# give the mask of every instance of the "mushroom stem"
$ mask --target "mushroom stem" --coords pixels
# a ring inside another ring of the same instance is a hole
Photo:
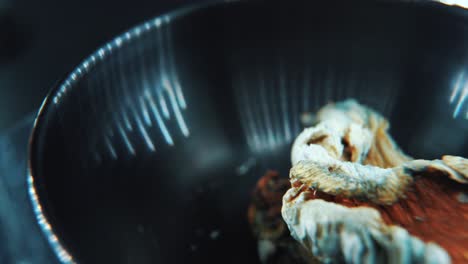
[[[409,161],[397,167],[384,169],[379,167],[330,159],[326,162],[311,160],[302,160],[292,167],[290,171],[290,179],[292,183],[299,182],[306,185],[311,188],[333,195],[339,195],[348,198],[353,198],[370,201],[377,204],[391,204],[397,202],[399,198],[402,198],[416,175],[427,175],[428,173],[446,176],[460,183],[468,183],[468,160],[460,157],[452,156],[445,156],[440,160],[415,160]]]

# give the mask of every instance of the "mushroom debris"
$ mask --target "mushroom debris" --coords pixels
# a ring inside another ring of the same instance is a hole
[[[440,159],[432,160],[414,159],[402,152],[388,132],[389,124],[387,120],[376,112],[352,100],[347,100],[343,102],[325,105],[316,115],[316,125],[306,129],[298,136],[293,144],[291,155],[292,167],[290,174],[291,187],[283,197],[282,216],[293,238],[305,247],[317,260],[326,263],[468,263],[468,205],[467,201],[468,159],[455,156],[444,156]]]
[[[281,178],[278,172],[274,171],[268,171],[264,176],[259,179],[255,188],[252,194],[252,200],[248,210],[248,219],[250,226],[258,244],[258,252],[261,263],[268,264],[284,264],[288,263],[305,264],[319,263],[312,256],[302,245],[294,240],[290,235],[287,227],[281,216],[282,197],[289,188],[290,184],[287,178]]]

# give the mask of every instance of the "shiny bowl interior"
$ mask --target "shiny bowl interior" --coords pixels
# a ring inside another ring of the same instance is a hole
[[[286,178],[288,174],[290,143],[302,128],[300,117],[302,113],[315,111],[328,102],[352,98],[381,112],[391,121],[390,131],[404,151],[415,157],[430,159],[446,154],[468,156],[468,47],[468,12],[434,3],[417,3],[386,1],[302,1],[278,3],[269,1],[226,2],[193,6],[148,21],[115,38],[87,58],[50,93],[40,110],[31,139],[29,177],[31,199],[41,227],[61,262],[101,263],[258,263],[256,244],[246,220],[246,211],[255,182],[268,169],[279,170]]]

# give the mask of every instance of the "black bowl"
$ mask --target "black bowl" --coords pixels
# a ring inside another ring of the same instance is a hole
[[[87,263],[257,263],[256,244],[246,220],[246,211],[255,182],[268,169],[278,170],[283,176],[288,176],[290,143],[301,130],[300,113],[315,111],[328,102],[352,98],[381,112],[391,121],[391,133],[406,152],[415,157],[431,159],[446,154],[468,156],[468,128],[466,94],[468,83],[468,11],[439,4],[377,1],[302,1],[283,3],[256,1],[197,5],[151,20],[117,37],[81,63],[46,99],[37,118],[30,145],[30,193],[39,223],[61,261]]]

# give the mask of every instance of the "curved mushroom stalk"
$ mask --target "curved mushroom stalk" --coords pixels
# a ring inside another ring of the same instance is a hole
[[[404,173],[404,170],[399,168],[390,169],[386,169],[354,163],[332,160],[329,162],[319,162],[312,160],[301,160],[290,171],[290,179],[293,185],[297,185],[298,183],[307,185],[309,188],[327,193],[333,195],[339,195],[348,198],[354,198],[362,200],[369,201],[379,204],[392,204],[402,197],[412,181],[411,175]]]
[[[440,160],[417,160],[409,161],[397,167],[384,169],[379,167],[324,158],[326,154],[321,154],[323,155],[320,159],[312,160],[300,160],[290,171],[290,179],[293,185],[297,182],[304,184],[311,188],[333,195],[339,195],[348,198],[354,198],[379,204],[392,204],[403,198],[405,193],[411,185],[415,176],[419,175],[423,176],[429,174],[440,175],[448,177],[453,180],[464,184],[468,183],[468,160],[460,157],[452,156],[445,156]]]

